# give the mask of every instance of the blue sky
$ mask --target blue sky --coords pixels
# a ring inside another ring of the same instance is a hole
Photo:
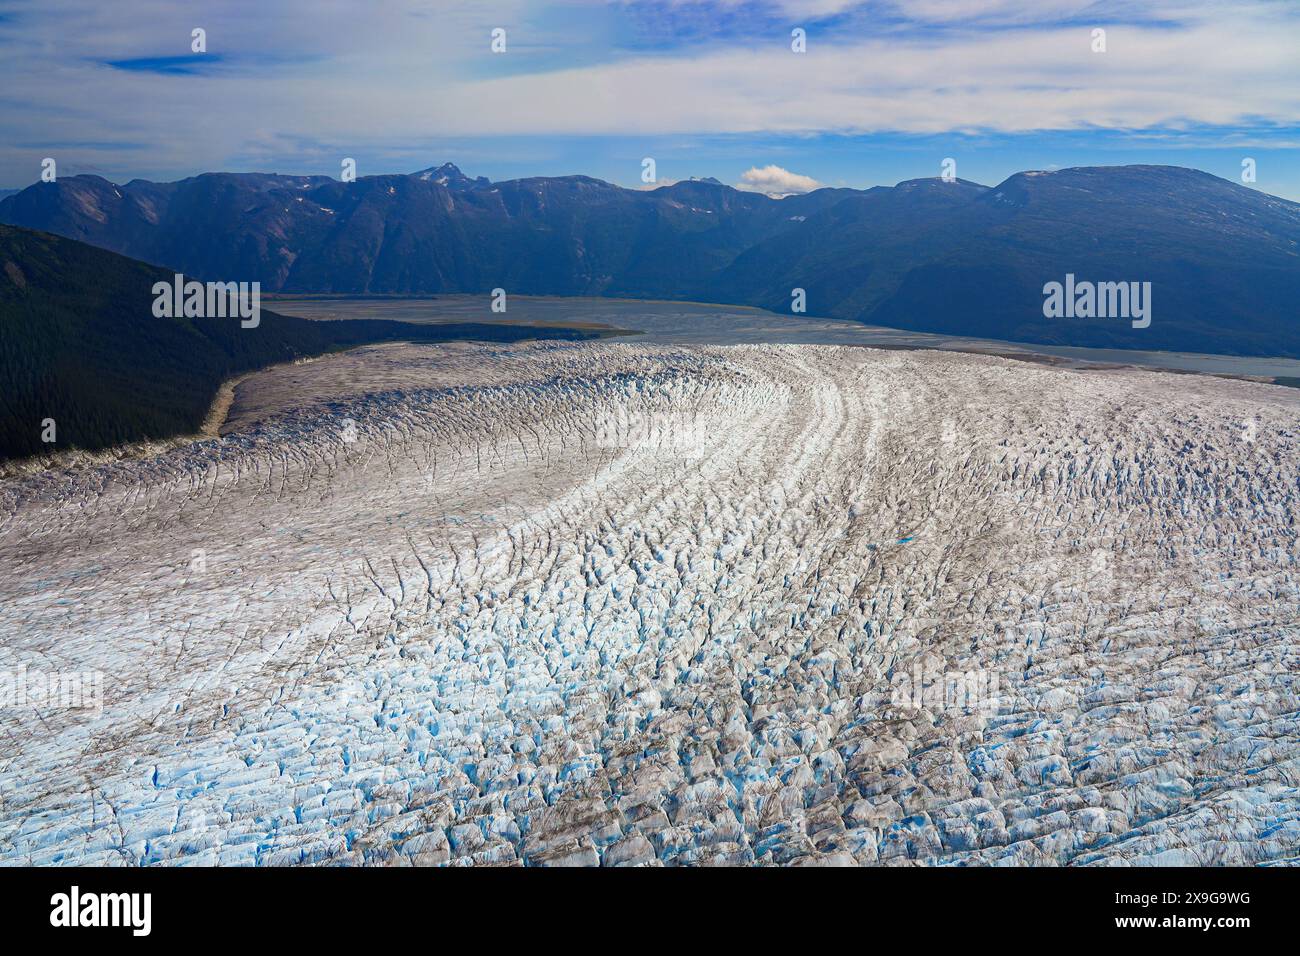
[[[1094,0],[716,0],[707,4],[681,0],[391,0],[374,6],[336,0],[233,0],[204,4],[171,0],[0,0],[0,188],[34,182],[44,156],[56,158],[61,176],[89,171],[119,182],[138,177],[169,180],[213,169],[338,174],[343,157],[356,158],[359,174],[407,172],[448,161],[490,178],[580,173],[639,187],[642,158],[654,157],[660,182],[702,175],[743,186],[749,169],[776,167],[794,190],[819,184],[861,187],[938,174],[943,158],[953,157],[960,177],[993,184],[1015,171],[1095,164],[1162,163],[1191,166],[1236,180],[1244,157],[1256,160],[1257,188],[1300,201],[1300,4],[1287,0]],[[206,30],[207,53],[191,52],[191,32]],[[807,52],[791,51],[791,30],[806,31]],[[505,30],[506,52],[492,53],[491,33]],[[1092,50],[1097,29],[1105,30],[1106,52]]]

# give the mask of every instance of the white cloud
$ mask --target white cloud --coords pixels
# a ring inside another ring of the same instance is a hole
[[[807,193],[822,187],[823,184],[808,176],[797,174],[776,165],[769,165],[761,168],[753,167],[743,174],[735,188],[743,191],[758,192],[776,198]]]
[[[861,5],[862,0],[777,0],[777,6],[786,14],[793,17],[810,17],[814,18],[834,15]]]
[[[1099,16],[1103,6],[1094,0],[1036,0],[1028,4],[1023,0],[897,0],[892,4],[897,14],[911,20],[936,23],[966,21],[997,22],[1048,22],[1091,12]]]
[[[460,85],[446,104],[450,126],[486,135],[495,127],[561,134],[880,132],[930,133],[985,129],[1000,132],[1102,128],[1149,129],[1163,126],[1289,124],[1300,122],[1300,58],[1295,57],[1293,33],[1265,8],[1259,15],[1181,27],[1108,27],[1108,52],[1092,53],[1090,26],[982,31],[925,38],[886,37],[818,46],[803,56],[779,49],[725,49],[688,58],[655,57],[523,77],[493,78]]]

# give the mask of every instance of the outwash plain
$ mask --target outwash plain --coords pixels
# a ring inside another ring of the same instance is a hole
[[[102,709],[0,710],[0,860],[7,864],[902,865],[1242,864],[1300,862],[1299,578],[1300,392],[1278,386],[1130,369],[1071,370],[969,354],[806,345],[664,346],[612,343],[381,345],[258,373],[239,383],[222,436],[130,460],[0,480],[0,671],[102,672]]]

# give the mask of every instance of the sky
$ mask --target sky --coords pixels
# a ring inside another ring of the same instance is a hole
[[[654,159],[656,185],[696,176],[776,194],[833,186],[866,187],[939,174],[949,158],[960,178],[991,184],[1023,170],[1142,162],[1190,166],[1240,182],[1243,160],[1254,160],[1255,188],[1300,202],[1300,2],[1292,0],[712,0],[257,0],[0,0],[0,189],[37,181],[44,157],[55,158],[59,175],[94,173],[112,180],[173,180],[211,170],[340,175],[343,158],[355,159],[358,175],[414,171],[447,162],[492,179],[580,173],[639,188],[646,158]],[[193,51],[195,29],[204,30],[205,51]]]

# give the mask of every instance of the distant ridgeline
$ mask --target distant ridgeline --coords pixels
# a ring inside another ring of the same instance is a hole
[[[402,340],[433,342],[470,338],[502,342],[537,337],[584,338],[587,332],[480,324],[424,325],[378,320],[314,322],[261,310],[256,324],[232,310],[229,318],[161,315],[159,289],[174,287],[174,274],[76,241],[0,225],[0,460],[73,449],[93,450],[122,443],[194,433],[201,425],[221,384],[227,377],[275,363],[370,342]]]
[[[260,282],[262,291],[357,294],[508,293],[686,299],[753,305],[787,313],[802,300],[808,313],[913,330],[1062,345],[1300,356],[1300,205],[1198,171],[1166,166],[1093,167],[1017,174],[991,188],[955,178],[917,180],[865,190],[823,189],[778,200],[706,180],[683,181],[653,190],[626,189],[587,177],[529,178],[496,183],[466,176],[450,164],[411,175],[364,176],[348,183],[322,177],[215,173],[164,184],[136,180],[119,187],[97,176],[76,176],[38,184],[0,201],[0,221],[75,238],[204,280]],[[1077,302],[1045,307],[1046,286],[1077,281],[1077,289],[1141,290],[1142,315]]]

